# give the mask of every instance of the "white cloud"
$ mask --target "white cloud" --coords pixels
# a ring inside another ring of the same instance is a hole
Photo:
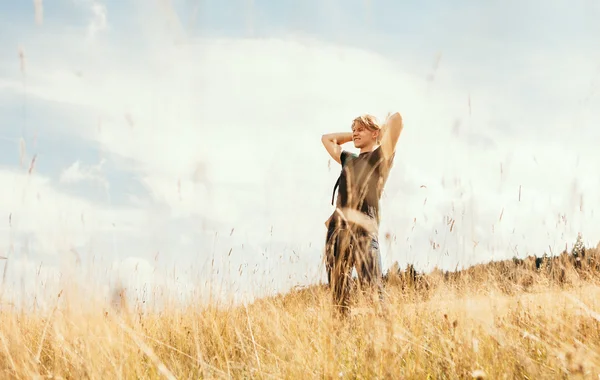
[[[49,178],[33,173],[29,174],[20,171],[0,170],[0,182],[5,190],[4,195],[0,200],[0,211],[7,221],[0,226],[3,233],[3,246],[8,246],[11,242],[6,238],[17,233],[24,236],[31,236],[37,247],[36,255],[54,255],[88,243],[97,234],[108,234],[114,231],[114,224],[118,225],[118,230],[123,233],[129,233],[137,227],[127,227],[128,225],[141,226],[144,222],[142,210],[128,210],[106,209],[102,206],[90,202],[80,197],[69,196],[57,190],[51,183]]]
[[[71,184],[83,181],[88,181],[97,182],[104,186],[108,188],[109,184],[103,176],[101,172],[105,160],[103,160],[97,165],[86,167],[82,167],[79,161],[74,162],[71,166],[64,170],[63,171],[60,176],[60,182],[65,183]]]
[[[91,19],[88,26],[88,36],[93,37],[100,32],[104,31],[107,27],[107,10],[106,6],[98,2],[93,1],[91,5],[92,18]]]
[[[96,228],[103,230],[117,217],[127,229],[132,247],[141,241],[149,251],[154,243],[162,249],[177,251],[204,233],[196,221],[211,219],[221,236],[234,227],[236,232],[227,244],[255,246],[254,255],[272,240],[307,250],[304,263],[282,263],[275,274],[245,279],[271,284],[272,275],[285,280],[301,268],[311,274],[320,273],[318,251],[325,233],[323,223],[331,211],[331,190],[339,170],[335,164],[328,170],[328,157],[320,143],[320,134],[348,129],[352,118],[367,111],[383,118],[388,111],[401,111],[407,125],[399,143],[396,161],[385,193],[382,231],[398,235],[396,243],[384,250],[384,263],[414,261],[421,267],[440,265],[447,269],[464,264],[528,253],[540,254],[550,246],[555,252],[572,243],[580,230],[593,244],[600,236],[597,220],[600,179],[594,175],[598,160],[596,155],[597,115],[580,109],[579,130],[566,133],[565,123],[575,112],[567,93],[590,94],[585,78],[594,68],[578,59],[562,60],[550,48],[519,59],[529,63],[500,88],[491,85],[494,72],[503,68],[488,62],[480,67],[457,52],[447,62],[444,56],[433,83],[409,73],[408,64],[398,64],[383,54],[312,40],[285,37],[265,39],[197,38],[177,45],[154,28],[162,22],[157,14],[144,9],[144,27],[154,30],[145,36],[163,35],[148,46],[131,49],[115,37],[95,46],[94,60],[80,59],[83,77],[73,76],[71,62],[47,51],[48,59],[29,63],[27,91],[33,96],[88,109],[90,117],[65,127],[75,135],[99,143],[107,157],[121,157],[133,161],[131,168],[151,197],[127,210],[106,210],[88,202],[68,198],[52,190],[47,180],[35,179],[51,196],[44,218],[36,218],[41,212],[31,195],[21,205],[28,219],[19,226],[47,241],[53,241],[59,219],[73,232],[63,243],[77,239],[78,217],[84,209],[96,216]],[[62,181],[100,180],[101,171],[74,164],[62,173]],[[165,229],[182,218],[191,218],[179,232],[191,238],[171,237]],[[558,71],[570,73],[580,70],[578,80],[547,80]],[[186,264],[195,253],[189,246],[171,260]],[[24,91],[18,77],[0,83],[17,91]],[[20,176],[21,186],[13,192],[13,201],[24,189],[29,177]],[[227,262],[228,247],[222,245],[214,254]],[[591,111],[599,98],[591,93],[585,107]],[[235,257],[235,267],[257,258]],[[69,43],[63,43],[61,55],[72,56]],[[560,215],[565,215],[569,222],[556,225]],[[450,232],[447,217],[456,220]],[[274,263],[258,261],[254,265],[270,266]],[[38,38],[51,44],[52,35]],[[572,51],[572,57],[581,57],[585,52]],[[3,210],[15,204],[7,200]],[[209,253],[198,254],[203,261]],[[441,246],[433,250],[431,241]],[[583,211],[578,207],[583,196]],[[542,89],[548,93],[530,93]]]

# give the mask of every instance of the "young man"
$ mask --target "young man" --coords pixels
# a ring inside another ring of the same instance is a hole
[[[322,136],[322,142],[331,157],[343,167],[334,191],[339,187],[336,208],[326,223],[327,233],[325,256],[328,281],[332,289],[334,306],[340,307],[343,315],[348,313],[352,268],[356,267],[361,287],[375,287],[382,298],[382,270],[378,239],[380,219],[380,198],[395,156],[395,148],[403,127],[403,121],[400,113],[393,113],[382,128],[372,115],[360,116],[352,121],[352,132],[327,134]],[[358,155],[342,149],[341,145],[354,141],[354,147],[361,149]]]

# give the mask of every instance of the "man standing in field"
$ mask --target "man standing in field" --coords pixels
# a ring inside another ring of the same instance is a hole
[[[380,126],[372,115],[360,116],[353,120],[350,132],[326,134],[322,136],[322,143],[332,158],[342,166],[342,171],[334,189],[339,187],[336,209],[326,223],[327,231],[325,257],[328,282],[332,288],[334,307],[340,307],[343,315],[348,313],[352,268],[356,267],[361,288],[369,287],[377,289],[380,300],[383,294],[381,261],[378,238],[380,219],[380,198],[395,156],[395,148],[403,127],[403,121],[400,113],[395,113],[386,120],[385,126]],[[360,149],[360,154],[354,154],[342,149],[341,145],[351,141]]]

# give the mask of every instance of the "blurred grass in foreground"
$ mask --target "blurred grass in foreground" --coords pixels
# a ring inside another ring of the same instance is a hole
[[[434,272],[426,275],[396,270],[386,277],[388,313],[377,313],[357,296],[350,321],[342,323],[332,317],[331,298],[325,286],[297,289],[287,294],[259,300],[247,306],[172,307],[159,314],[140,314],[132,304],[116,309],[88,297],[72,298],[52,311],[29,314],[3,308],[0,314],[0,360],[3,378],[70,378],[74,379],[145,378],[195,379],[200,378],[418,378],[597,378],[600,373],[600,293],[600,249],[577,250],[549,260],[532,258],[479,265],[457,273]]]

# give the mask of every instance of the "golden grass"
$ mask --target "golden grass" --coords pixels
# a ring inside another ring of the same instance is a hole
[[[388,280],[386,287],[389,308],[384,312],[371,308],[358,296],[350,319],[343,323],[332,316],[331,299],[325,286],[317,286],[259,300],[247,306],[170,307],[163,313],[142,315],[134,311],[106,309],[107,305],[91,300],[72,300],[50,312],[31,314],[3,310],[0,315],[0,359],[3,378],[46,378],[101,379],[176,378],[180,379],[225,378],[305,379],[310,378],[437,378],[597,378],[600,373],[600,314],[600,288],[596,284],[597,275],[588,268],[585,277],[580,267],[564,267],[558,282],[549,271],[530,269],[521,276],[498,276],[497,264],[489,264],[452,279],[441,273],[427,275],[427,288]],[[520,284],[527,277],[527,287]]]

